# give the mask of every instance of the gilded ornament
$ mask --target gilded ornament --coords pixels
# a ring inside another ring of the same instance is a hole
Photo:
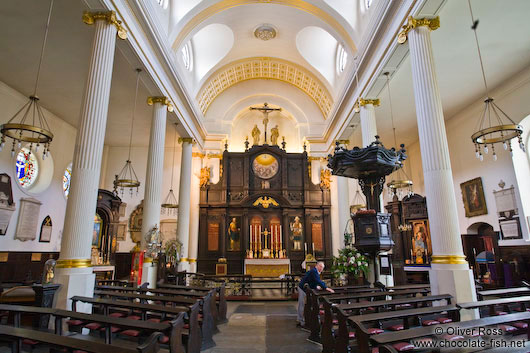
[[[275,38],[277,34],[276,30],[272,25],[268,24],[263,24],[256,28],[254,32],[254,36],[259,39],[265,41],[267,41]]]
[[[275,126],[275,127],[271,129],[271,144],[277,146],[278,144],[279,131],[278,130],[278,125]]]
[[[320,175],[320,187],[323,189],[329,190],[330,189],[331,177],[331,170],[327,169],[322,169]]]
[[[366,99],[360,98],[359,100],[359,104],[360,106],[364,106],[370,104],[374,105],[375,106],[379,106],[380,104],[380,100],[379,98],[375,99]]]
[[[437,30],[440,26],[440,21],[438,16],[434,18],[429,18],[415,19],[411,16],[409,16],[407,24],[403,26],[403,30],[399,33],[398,38],[398,43],[401,44],[405,43],[407,40],[407,36],[410,31],[411,30],[417,27],[423,26],[427,26],[431,30]]]
[[[94,24],[96,20],[106,20],[108,24],[111,24],[115,26],[117,30],[117,37],[123,40],[127,39],[127,31],[122,25],[122,21],[118,20],[116,16],[116,11],[98,12],[93,12],[85,11],[82,18],[84,23],[90,25]]]
[[[194,139],[190,137],[179,137],[178,139],[178,143],[187,143],[194,144],[196,143]]]
[[[251,135],[252,133],[253,141],[253,145],[259,145],[260,141],[260,136],[261,132],[257,126],[257,123],[252,130]]]
[[[434,264],[467,264],[466,257],[462,255],[433,255],[432,258],[431,262]]]
[[[200,186],[201,188],[206,186],[210,184],[211,171],[209,167],[203,167],[205,168],[201,168],[200,175]]]
[[[266,196],[262,196],[257,199],[256,200],[253,204],[253,206],[256,206],[261,205],[262,207],[267,209],[271,205],[275,206],[279,206],[279,204],[277,201],[270,197]]]
[[[174,107],[171,102],[167,97],[163,96],[153,96],[147,98],[147,103],[150,107],[151,106],[155,103],[160,103],[167,106],[167,111],[169,112],[173,112],[174,108]]]

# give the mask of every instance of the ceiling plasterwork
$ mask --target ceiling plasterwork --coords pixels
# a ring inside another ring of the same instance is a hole
[[[301,0],[222,0],[208,7],[197,14],[192,18],[179,30],[177,35],[173,44],[173,48],[179,48],[192,31],[209,18],[218,13],[238,6],[252,4],[268,4],[266,3],[288,6],[304,11],[319,18],[333,28],[350,49],[352,51],[356,51],[356,47],[349,33],[339,21],[329,13],[318,7],[308,2]]]
[[[276,58],[260,57],[253,57],[234,62],[221,68],[211,75],[209,79],[204,83],[197,96],[197,100],[201,110],[205,115],[211,103],[215,100],[217,96],[230,87],[240,82],[255,79],[272,79],[282,81],[293,85],[305,92],[317,105],[325,118],[327,118],[333,105],[333,101],[329,92],[318,78],[302,67],[288,61]]]

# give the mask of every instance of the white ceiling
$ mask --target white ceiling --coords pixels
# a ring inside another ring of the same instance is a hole
[[[80,108],[87,77],[94,27],[83,23],[81,17],[86,8],[82,1],[55,0],[50,25],[47,44],[44,55],[38,92],[41,105],[73,126],[77,127],[80,115]],[[3,1],[0,10],[0,49],[0,80],[22,93],[29,96],[33,91],[38,63],[50,1],[36,0]],[[128,51],[125,42],[118,42],[115,57],[105,144],[112,146],[127,146],[129,142],[136,77],[135,69],[138,65],[136,58],[128,53],[127,59],[123,53]],[[133,146],[147,146],[152,110],[146,103],[146,99],[149,94],[142,81],[139,87],[137,110],[134,125]],[[149,81],[144,72],[142,79]]]
[[[443,104],[445,118],[449,119],[472,103],[485,97],[484,86],[470,18],[468,2],[463,0],[447,0],[439,13],[441,26],[431,33],[432,43],[439,86]],[[530,1],[526,0],[499,1],[495,0],[475,0],[471,2],[475,18],[480,21],[477,31],[488,84],[491,91],[530,65],[530,22],[526,20],[530,12]],[[418,140],[410,61],[408,54],[399,64],[402,54],[397,52],[387,69],[393,73],[397,61],[399,65],[390,82],[394,118],[398,144],[403,143],[408,145]],[[376,108],[378,132],[387,147],[394,145],[390,109],[385,78],[382,74],[370,93],[370,97],[379,97],[382,105]],[[356,131],[351,139],[353,144],[360,144],[360,132]],[[358,125],[359,116],[353,118],[352,124]]]

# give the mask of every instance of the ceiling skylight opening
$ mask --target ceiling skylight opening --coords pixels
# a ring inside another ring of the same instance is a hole
[[[340,75],[343,71],[344,71],[346,67],[348,54],[344,48],[341,44],[338,44],[337,53],[337,70]]]
[[[189,42],[182,48],[181,53],[181,55],[184,66],[188,71],[191,71],[193,62],[192,63],[192,58],[191,43]]]

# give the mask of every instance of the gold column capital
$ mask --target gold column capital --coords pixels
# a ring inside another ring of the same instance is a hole
[[[431,262],[435,264],[467,264],[466,257],[462,255],[433,255],[431,259]]]
[[[107,23],[115,26],[117,30],[117,37],[123,40],[127,39],[127,31],[122,25],[122,21],[118,20],[115,11],[94,12],[84,11],[82,18],[84,23],[90,25],[94,24],[96,20],[103,20],[107,21]]]
[[[193,263],[197,262],[197,259],[189,258],[188,261],[189,263]]]
[[[205,157],[205,154],[204,154],[200,152],[193,152],[192,155],[192,157],[196,157],[201,158],[201,159]]]
[[[410,31],[411,30],[417,27],[423,26],[427,26],[431,30],[435,30],[440,27],[440,23],[439,16],[432,18],[425,18],[415,19],[411,16],[409,16],[407,24],[403,26],[403,30],[399,33],[398,38],[398,43],[401,44],[405,43],[407,40],[407,36]]]
[[[183,138],[179,137],[178,139],[178,143],[186,143],[186,142],[191,144],[195,144],[196,143],[194,139],[190,137],[185,137]]]
[[[345,139],[340,139],[336,140],[336,143],[340,144],[347,145],[349,144],[349,140]]]
[[[147,98],[147,103],[150,107],[151,106],[156,103],[160,103],[167,106],[167,110],[168,112],[172,112],[174,109],[174,107],[170,100],[167,97],[163,96],[151,96]]]
[[[379,98],[373,99],[369,99],[359,98],[359,104],[360,106],[364,106],[370,104],[371,104],[374,106],[379,106],[380,104],[380,100]]]
[[[56,263],[56,268],[81,268],[92,267],[91,259],[58,259]]]

